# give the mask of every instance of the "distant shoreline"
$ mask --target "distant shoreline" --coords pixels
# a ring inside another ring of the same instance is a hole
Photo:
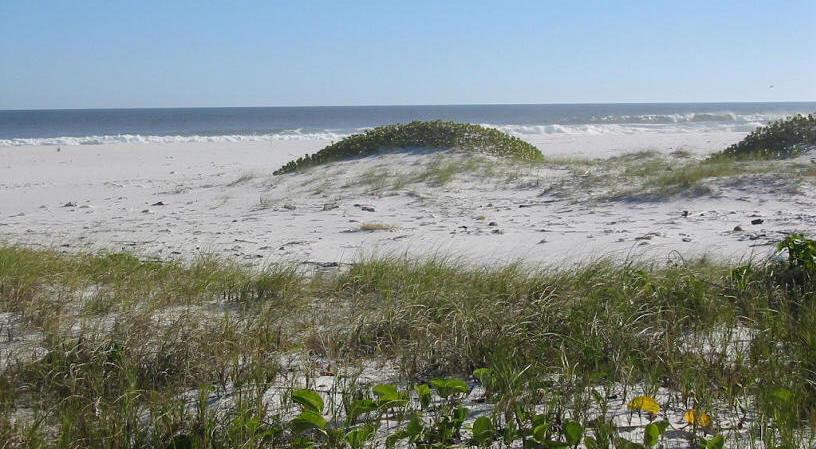
[[[505,105],[385,106],[311,107],[231,108],[94,109],[78,110],[0,110],[0,146],[21,146],[45,144],[65,145],[127,142],[212,141],[315,139],[337,139],[376,126],[420,120],[447,120],[493,126],[519,136],[542,134],[591,134],[692,133],[730,131],[747,132],[770,121],[794,114],[816,111],[816,103],[651,103],[605,104]]]
[[[816,106],[816,100],[789,100],[787,101],[636,101],[632,102],[612,101],[565,102],[547,103],[464,103],[412,104],[358,104],[344,105],[340,104],[330,105],[262,105],[238,106],[234,105],[228,106],[221,105],[215,106],[144,106],[122,107],[68,107],[46,108],[39,107],[29,108],[0,108],[0,112],[17,111],[87,111],[91,110],[106,111],[153,110],[239,109],[291,109],[300,108],[304,109],[347,108],[398,107],[467,107],[490,106],[527,106],[590,105],[687,105],[691,104],[718,105],[738,104],[753,105],[799,104]]]

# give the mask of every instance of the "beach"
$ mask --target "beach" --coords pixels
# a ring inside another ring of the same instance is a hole
[[[680,165],[718,151],[744,137],[745,132],[708,132],[700,133],[656,133],[605,135],[536,134],[520,136],[536,146],[551,161],[540,166],[518,168],[484,160],[467,170],[455,170],[442,184],[426,176],[444,159],[465,167],[467,156],[414,151],[340,162],[300,173],[272,176],[272,172],[288,161],[316,151],[331,142],[321,139],[233,142],[134,143],[0,147],[0,238],[7,244],[23,244],[69,251],[129,251],[144,257],[190,259],[211,253],[254,265],[283,261],[318,264],[342,264],[375,255],[445,256],[482,264],[497,264],[517,260],[546,265],[595,260],[602,258],[656,260],[705,256],[730,260],[764,257],[773,252],[773,243],[796,229],[814,229],[816,214],[808,211],[815,198],[813,184],[757,174],[706,181],[706,192],[669,194],[657,198],[598,194],[620,182],[614,175],[604,179],[602,169],[627,157],[667,158],[668,163]],[[602,173],[592,186],[580,186],[577,182],[595,172]],[[485,173],[484,165],[503,166],[502,173]]]
[[[331,2],[78,2],[3,0],[0,4],[0,378],[0,449],[317,449],[815,449],[816,443],[816,86],[816,1],[753,2],[747,7],[706,2]]]
[[[335,405],[315,406],[325,414],[347,402],[349,391],[369,391],[379,398],[384,387],[409,399],[413,382],[431,380],[434,413],[446,413],[440,381],[458,384],[452,403],[465,407],[459,440],[473,445],[478,421],[499,415],[504,398],[494,403],[491,378],[508,351],[528,365],[507,371],[533,385],[540,373],[525,374],[532,363],[550,362],[544,387],[499,393],[541,411],[575,391],[572,400],[591,391],[597,405],[577,404],[569,419],[588,413],[615,429],[615,438],[642,442],[654,422],[665,422],[664,447],[695,447],[688,442],[703,435],[724,435],[730,448],[754,443],[750,429],[763,424],[759,414],[732,403],[741,393],[718,393],[749,355],[778,350],[778,340],[795,338],[780,331],[765,342],[751,322],[780,321],[774,329],[797,329],[786,323],[796,317],[759,306],[777,270],[789,263],[775,245],[789,234],[816,227],[814,164],[808,153],[789,160],[716,160],[709,157],[745,137],[745,132],[571,134],[517,133],[543,153],[543,159],[531,161],[441,149],[403,148],[274,174],[284,164],[332,144],[331,140],[311,138],[155,142],[148,138],[98,144],[0,146],[0,263],[10,299],[0,317],[0,374],[53,363],[73,368],[73,357],[80,357],[86,370],[107,369],[108,347],[125,347],[120,371],[160,379],[169,371],[200,378],[237,370],[214,388],[180,380],[171,397],[181,422],[192,422],[194,410],[203,410],[227,424],[246,400],[252,401],[265,419],[295,427],[299,411],[292,401],[299,390]],[[372,424],[371,447],[383,447],[403,422],[384,413],[366,418]],[[681,360],[683,370],[720,373],[711,386],[696,386],[705,405],[687,388],[703,376],[677,374],[658,360]],[[616,359],[626,357],[644,358],[642,373],[655,379],[660,369],[676,377],[665,381],[631,377]],[[564,363],[569,356],[588,366],[610,366],[610,381],[590,370],[579,380]],[[764,356],[750,366],[758,378],[805,373],[762,363]],[[10,408],[11,423],[25,423],[36,405]],[[250,389],[237,381],[244,371],[259,373]],[[708,417],[705,428],[694,427],[689,409]],[[87,385],[93,392],[106,381],[92,380]],[[147,421],[159,419],[136,405]]]
[[[259,447],[289,447],[303,436],[321,442],[338,435],[365,440],[358,447],[380,448],[399,438],[410,448],[409,428],[422,429],[419,438],[470,447],[514,447],[570,438],[589,449],[595,437],[615,446],[651,441],[667,448],[701,447],[702,437],[723,447],[775,447],[755,437],[785,430],[769,438],[811,447],[816,438],[789,410],[810,405],[813,343],[810,230],[816,229],[816,165],[811,140],[777,158],[749,151],[759,135],[776,139],[810,130],[814,117],[797,117],[750,132],[777,114],[767,105],[732,105],[741,113],[717,112],[719,105],[542,105],[538,106],[345,108],[220,109],[210,110],[24,111],[0,124],[0,380],[14,386],[13,401],[0,402],[15,439],[41,410],[49,410],[43,435],[62,422],[104,419],[100,442],[134,416],[132,446],[184,447],[206,425],[221,441],[211,447],[235,447],[255,440]],[[371,124],[403,114],[492,114],[493,124],[422,121],[371,129]],[[270,116],[277,122],[230,134]],[[525,123],[555,113],[561,122]],[[46,393],[26,395],[38,381]],[[498,121],[511,112],[517,124]],[[578,109],[584,122],[564,113]],[[453,433],[436,433],[453,421]],[[564,424],[536,424],[544,417]],[[749,150],[747,157],[722,151]],[[776,357],[782,347],[790,364]]]

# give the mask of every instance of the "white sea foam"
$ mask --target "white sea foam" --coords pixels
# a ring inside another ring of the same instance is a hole
[[[771,121],[785,117],[787,113],[769,113],[741,114],[726,111],[711,113],[698,113],[619,115],[595,116],[588,120],[589,123],[569,124],[482,124],[520,137],[567,134],[568,135],[603,135],[672,134],[718,132],[748,132]],[[358,128],[349,130],[329,130],[307,131],[296,129],[267,134],[193,135],[171,135],[167,136],[130,134],[68,137],[24,138],[0,139],[0,146],[62,145],[60,146],[130,143],[170,143],[223,142],[259,142],[289,140],[322,140],[335,141],[352,134],[362,132],[370,128]]]
[[[711,132],[748,132],[766,123],[757,121],[759,122],[720,124],[708,124],[703,126],[691,124],[685,125],[659,125],[643,123],[637,124],[589,124],[567,125],[556,124],[544,125],[498,125],[482,124],[521,137],[528,136],[558,134],[583,135],[618,135],[651,134],[657,133],[668,134],[702,133]]]
[[[659,124],[692,123],[718,122],[723,123],[744,123],[766,122],[787,117],[790,113],[767,113],[739,114],[728,111],[721,112],[699,112],[660,114],[618,115],[609,115],[598,117],[593,117],[593,122],[612,123],[654,123]]]
[[[62,146],[134,143],[195,143],[208,142],[212,143],[225,142],[264,142],[298,140],[339,140],[346,136],[350,133],[340,133],[327,130],[320,132],[303,132],[298,129],[290,132],[255,135],[216,135],[208,136],[198,135],[180,136],[176,135],[164,136],[129,134],[73,137],[26,138],[0,139],[0,146],[21,146],[44,145]]]

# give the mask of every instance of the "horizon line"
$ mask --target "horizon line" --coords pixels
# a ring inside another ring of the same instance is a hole
[[[439,103],[417,104],[390,104],[328,105],[274,105],[252,106],[159,106],[155,107],[147,106],[123,107],[90,107],[86,108],[76,107],[46,108],[0,108],[0,112],[43,111],[53,111],[124,110],[189,109],[269,109],[278,108],[282,109],[291,108],[359,108],[382,107],[455,107],[462,106],[466,107],[483,106],[546,106],[569,105],[620,105],[624,104],[639,105],[726,104],[816,104],[816,100],[793,100],[791,101],[644,101],[622,102],[618,101],[600,102],[575,102],[553,103]]]

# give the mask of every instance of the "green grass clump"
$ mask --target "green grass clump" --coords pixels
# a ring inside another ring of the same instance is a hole
[[[741,141],[716,154],[713,158],[730,157],[742,159],[778,159],[794,157],[808,150],[816,145],[816,114],[802,115],[798,114],[782,120],[774,121],[753,131]]]
[[[787,259],[733,264],[701,260],[663,264],[598,262],[577,267],[543,269],[519,264],[480,267],[451,259],[414,260],[382,257],[360,261],[333,274],[311,276],[287,266],[253,270],[208,257],[191,263],[143,261],[129,254],[78,255],[0,246],[0,315],[19,316],[24,327],[42,335],[43,356],[13,361],[0,368],[0,447],[177,448],[288,447],[383,448],[383,440],[405,443],[407,447],[508,447],[523,440],[523,447],[611,447],[655,447],[666,429],[689,440],[687,447],[719,447],[702,443],[727,437],[730,447],[813,447],[816,423],[816,241],[793,234],[778,246]],[[361,385],[342,375],[343,367],[361,361],[387,362],[398,370],[400,384]],[[634,414],[646,413],[652,402],[665,411],[650,417],[649,436],[634,439],[608,412],[623,405]],[[472,374],[484,388],[482,401],[491,407],[474,421],[465,401],[474,393],[463,379]],[[677,411],[694,410],[714,423],[701,429],[678,422]],[[0,346],[21,340],[17,325],[0,329]],[[327,375],[336,379],[331,392],[319,386]],[[113,321],[110,330],[96,329],[96,319]],[[300,365],[287,363],[293,354],[304,357]]]
[[[701,192],[708,191],[700,182],[714,178],[723,178],[766,173],[773,167],[751,165],[751,162],[743,162],[732,160],[724,159],[713,161],[702,161],[689,163],[670,170],[659,172],[647,179],[644,184],[645,187],[655,189],[650,192],[658,198],[663,198],[680,193],[693,193],[696,189]]]
[[[336,161],[373,155],[383,151],[391,151],[405,149],[420,149],[451,150],[467,152],[477,152],[523,160],[540,160],[544,158],[537,148],[521,139],[508,135],[498,130],[477,125],[442,121],[415,121],[410,123],[383,126],[372,129],[361,134],[353,135],[326,147],[314,154],[305,156],[290,162],[274,172],[276,175],[294,172],[304,168]]]
[[[800,185],[812,182],[816,167],[811,163],[788,160],[760,160],[718,156],[700,160],[695,158],[681,159],[670,157],[654,152],[638,152],[605,159],[595,159],[595,166],[589,166],[584,173],[582,168],[572,167],[572,176],[562,178],[550,188],[555,193],[568,199],[584,201],[588,198],[603,201],[662,201],[676,196],[695,197],[706,195],[717,195],[724,190],[736,185],[747,185],[754,189],[763,190],[770,182],[777,191],[797,192]]]

